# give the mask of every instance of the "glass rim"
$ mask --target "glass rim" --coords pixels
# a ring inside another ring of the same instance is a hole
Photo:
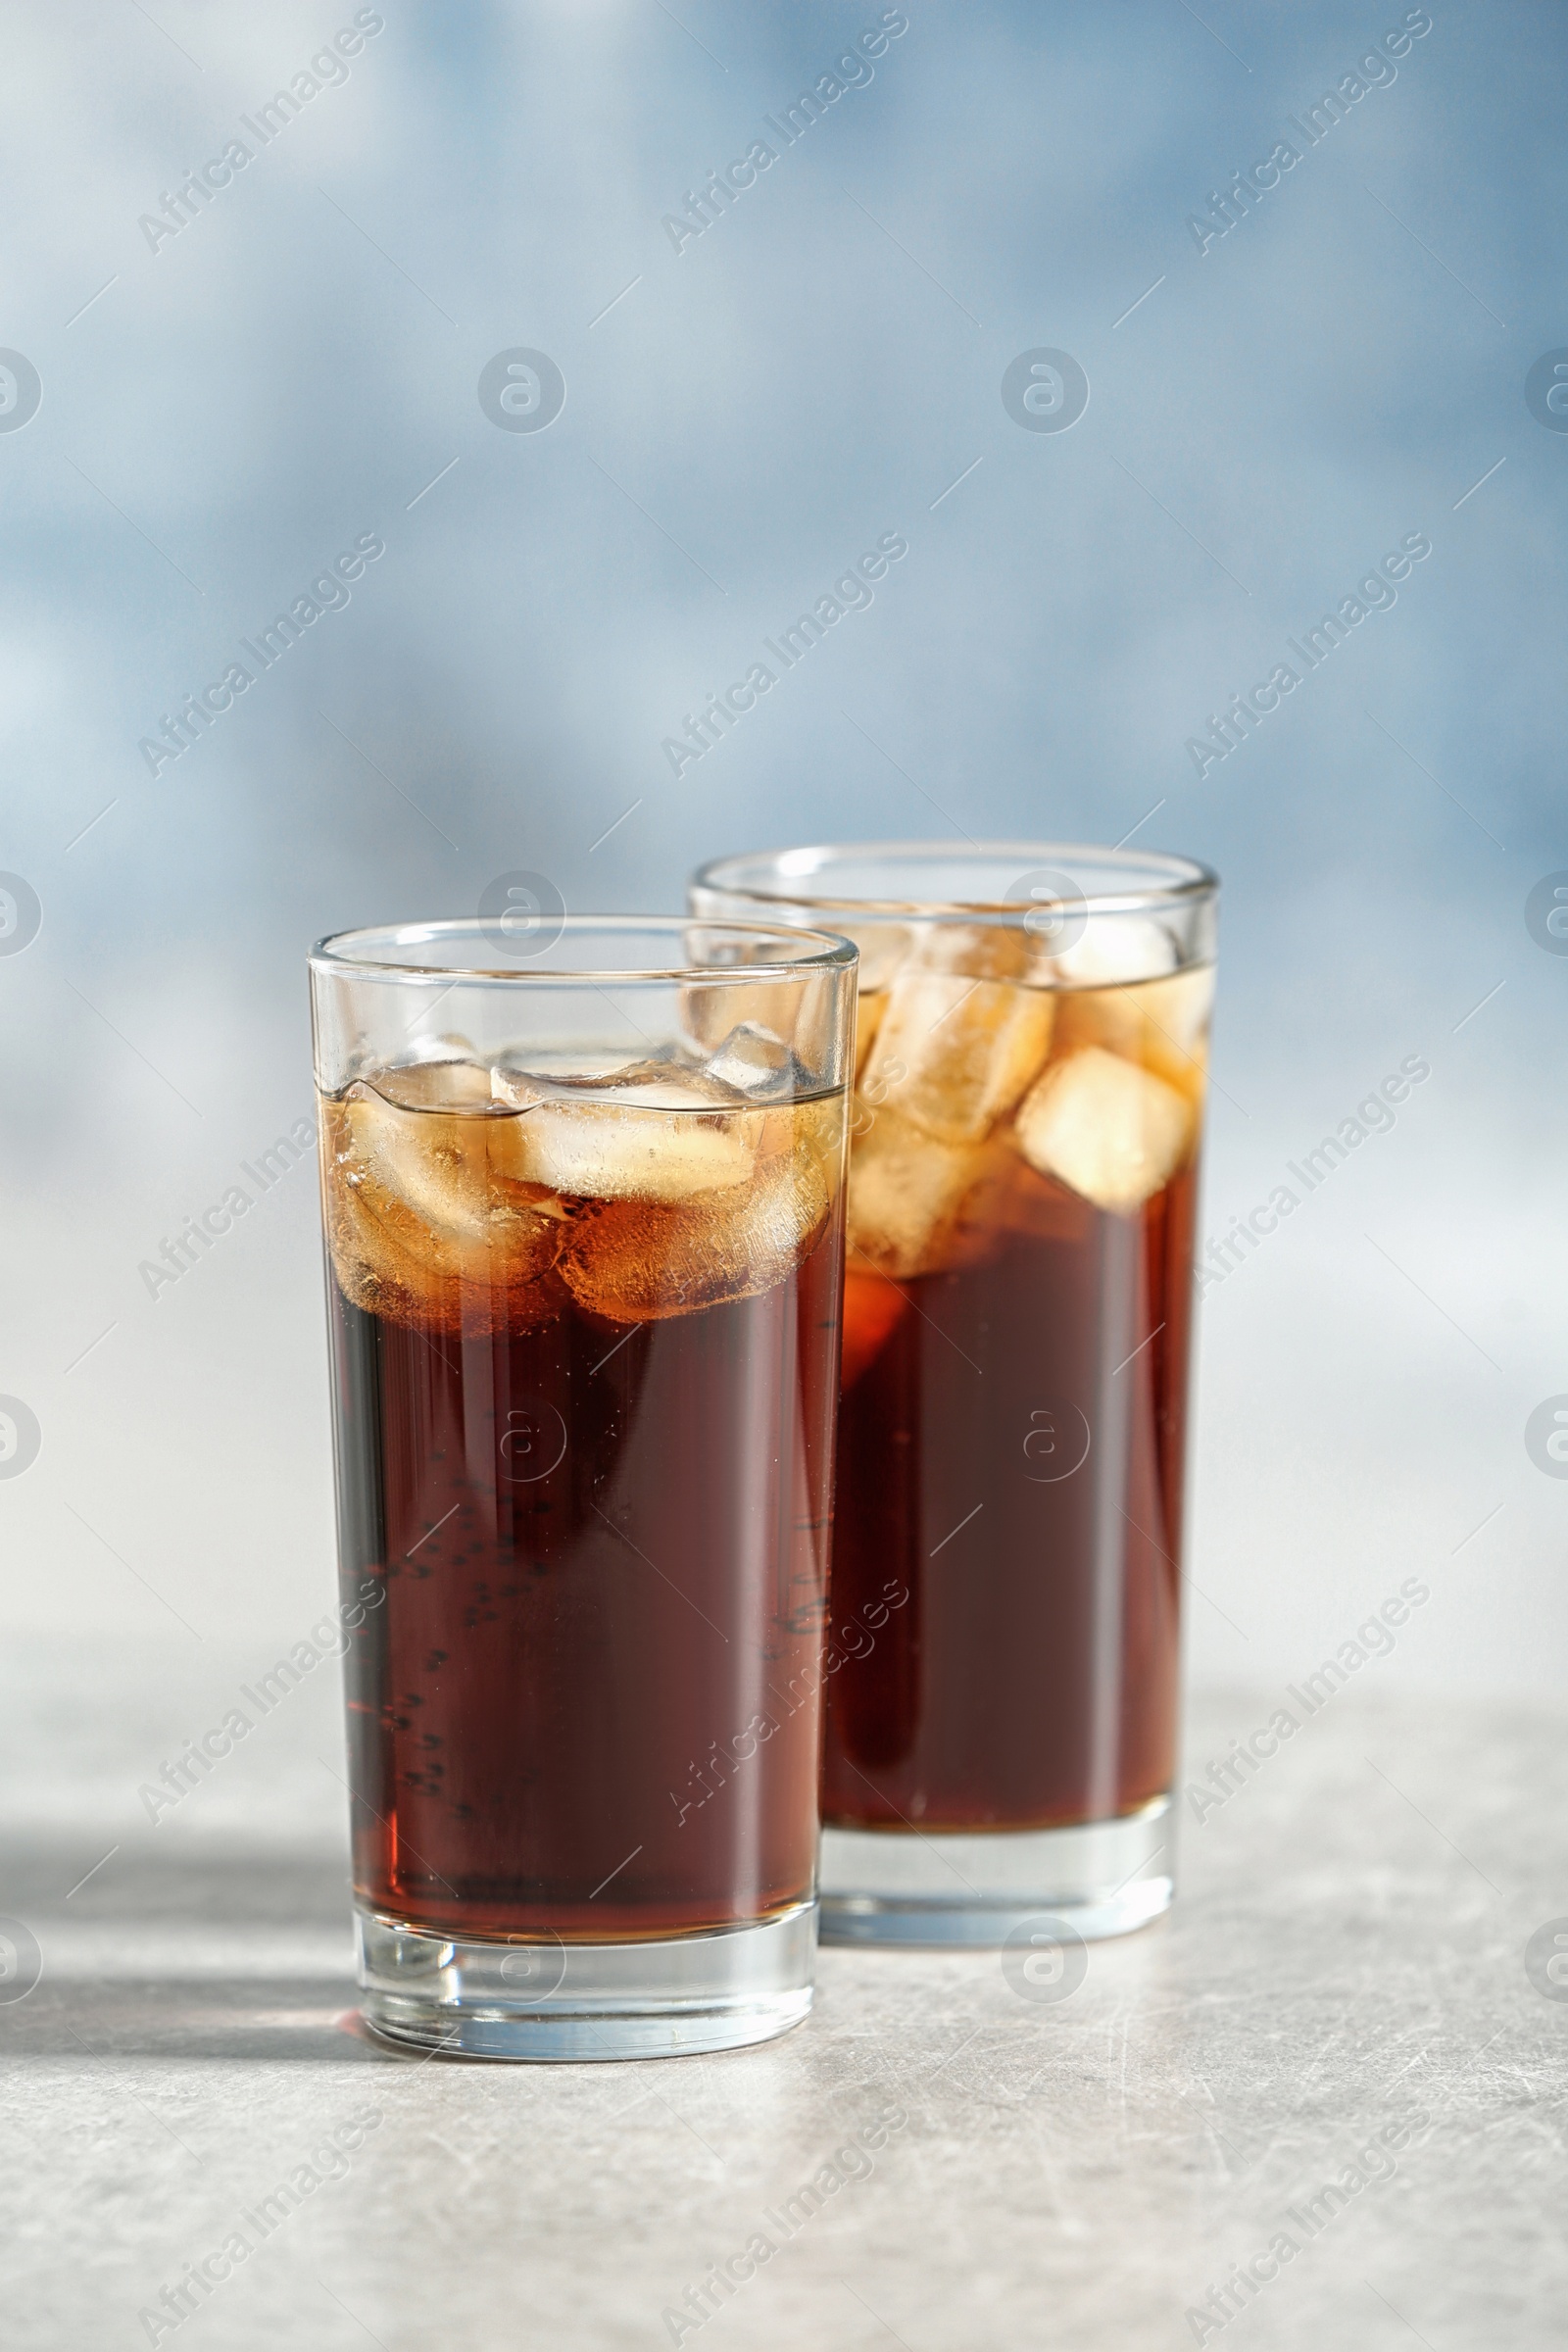
[[[541,965],[502,967],[476,962],[466,967],[419,961],[411,957],[377,957],[364,952],[372,943],[414,947],[438,938],[471,937],[479,947],[492,946],[493,919],[476,915],[367,926],[323,936],[314,944],[307,960],[312,974],[391,982],[500,985],[515,983],[561,987],[685,983],[756,985],[854,967],[859,953],[854,942],[827,931],[729,916],[689,913],[678,915],[569,913],[548,919],[559,924],[556,934],[645,933],[655,938],[683,934],[696,925],[732,936],[774,943],[790,952],[765,964],[710,965],[676,962],[559,969]]]
[[[957,864],[1017,859],[1022,870],[1076,858],[1151,877],[1133,888],[1076,893],[1076,902],[1092,914],[1131,913],[1200,904],[1218,895],[1219,874],[1200,861],[1166,853],[1127,851],[1117,846],[1037,840],[988,840],[958,844],[923,839],[803,845],[736,854],[703,862],[693,874],[692,886],[751,902],[760,907],[784,905],[851,914],[942,919],[980,916],[1017,920],[1022,901],[984,899],[911,899],[846,897],[810,886],[851,860],[905,859]],[[793,870],[776,874],[780,887],[765,888],[729,878],[740,868],[754,874],[771,864],[782,869],[787,861]]]

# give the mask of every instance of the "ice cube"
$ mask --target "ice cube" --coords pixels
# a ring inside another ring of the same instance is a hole
[[[1125,987],[1063,991],[1059,997],[1055,1042],[1058,1051],[1096,1044],[1147,1066],[1197,1101],[1201,1097],[1205,1064],[1206,1029],[1214,993],[1214,967],[1204,966]]]
[[[410,1108],[361,1082],[322,1105],[323,1176],[329,1249],[341,1287],[355,1303],[399,1322],[426,1322],[483,1332],[503,1327],[522,1329],[557,1312],[564,1295],[550,1275],[564,1239],[567,1213],[562,1201],[514,1175],[514,1117]],[[452,1092],[450,1081],[400,1087],[403,1093]]]
[[[564,1196],[605,1200],[632,1199],[676,1203],[731,1189],[749,1179],[760,1135],[759,1115],[748,1111],[744,1097],[701,1070],[667,1062],[646,1062],[575,1088],[525,1073],[495,1072],[496,1081],[523,1112],[516,1124],[521,1166],[531,1180]]]
[[[390,1102],[409,1109],[457,1112],[492,1106],[493,1097],[489,1068],[466,1055],[436,1049],[449,1048],[456,1040],[430,1041],[432,1051],[408,1063],[375,1072],[364,1081]]]
[[[1054,1003],[1053,993],[1004,981],[924,970],[907,964],[895,980],[865,1068],[861,1091],[873,1104],[883,1102],[937,1140],[951,1144],[979,1143],[1019,1099],[1044,1062],[1050,1046]]]
[[[1036,972],[1044,978],[1047,960],[1023,923],[974,924],[946,921],[923,926],[903,968],[996,980],[1022,979]]]
[[[442,1065],[439,1085],[410,1084],[415,1074],[404,1070],[353,1085],[333,1107],[347,1172],[412,1214],[418,1233],[440,1245],[487,1247],[519,1214],[531,1221],[536,1211],[519,1152],[515,1118],[490,1109],[489,1074],[469,1067],[461,1082],[454,1073],[463,1065]],[[440,1101],[444,1107],[416,1107],[408,1098]],[[465,1095],[475,1107],[466,1110],[448,1107]],[[404,1101],[391,1100],[380,1090],[395,1085]]]
[[[666,1049],[631,1065],[612,1049],[596,1050],[582,1047],[544,1048],[532,1044],[508,1048],[495,1057],[490,1073],[496,1100],[523,1107],[554,1091],[580,1088],[591,1083],[612,1086],[639,1076],[668,1075],[673,1068],[687,1066],[675,1049]]]
[[[530,1275],[525,1255],[511,1256],[502,1249],[454,1254],[417,1242],[409,1244],[377,1214],[364,1195],[345,1188],[327,1200],[327,1238],[332,1264],[342,1293],[353,1304],[391,1323],[466,1338],[514,1335],[554,1320],[568,1301],[568,1293],[552,1266]],[[556,1229],[555,1247],[565,1227]]]
[[[767,1029],[748,1020],[737,1025],[704,1066],[709,1076],[749,1100],[791,1099],[799,1089],[804,1076],[788,1045]]]
[[[847,1207],[847,1237],[851,1262],[900,1280],[950,1269],[984,1253],[992,1224],[991,1211],[1006,1179],[1007,1152],[1001,1145],[944,1144],[890,1111],[861,1104],[852,1151]]]
[[[829,1192],[816,1152],[802,1136],[789,1149],[760,1155],[749,1182],[693,1199],[603,1198],[587,1207],[574,1222],[561,1263],[562,1274],[579,1305],[612,1320],[632,1323],[672,1317],[761,1294],[785,1279],[818,1242],[829,1213]]]
[[[1131,913],[1091,913],[1080,935],[1054,959],[1058,978],[1073,987],[1094,987],[1130,983],[1170,973],[1178,962],[1176,947],[1167,929],[1154,918]]]
[[[755,974],[749,978],[702,980],[681,985],[682,1025],[701,1053],[715,1054],[738,1026],[750,1025],[791,1046],[799,1062],[813,1073],[823,1073],[827,1064],[838,987],[844,985],[836,973],[807,974],[797,977],[768,976],[768,966],[737,967]]]
[[[1215,971],[1212,965],[1193,967],[1171,978],[1149,983],[1139,992],[1145,1008],[1155,1027],[1161,1030],[1175,1048],[1189,1054],[1199,1049],[1211,1017],[1215,989]]]
[[[1193,1111],[1185,1097],[1152,1073],[1097,1047],[1089,1045],[1052,1063],[1021,1103],[1014,1126],[1018,1148],[1034,1168],[1060,1181],[1102,1209],[1126,1213],[1137,1208],[1164,1185],[1182,1160],[1193,1125]]]

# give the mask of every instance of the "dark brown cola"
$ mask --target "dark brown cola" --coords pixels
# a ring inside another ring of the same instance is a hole
[[[1197,1166],[1211,972],[1202,969],[1118,988],[1051,990],[998,972],[995,937],[978,970],[951,941],[895,974],[892,989],[861,999],[860,1094],[853,1124],[833,1591],[835,1629],[896,1581],[909,1597],[829,1676],[823,1820],[846,1828],[969,1831],[1049,1829],[1133,1814],[1170,1788],[1175,1763],[1185,1434]]]
[[[625,1090],[625,1101],[515,1102],[465,1064],[354,1086],[322,1106],[342,1566],[346,1590],[376,1589],[348,1657],[355,1886],[361,1905],[420,1928],[469,1936],[610,1941],[756,1922],[811,1897],[839,1308],[841,1100],[719,1111],[701,1099],[672,1108],[657,1085]]]

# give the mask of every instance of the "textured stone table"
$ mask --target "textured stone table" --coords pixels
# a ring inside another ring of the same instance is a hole
[[[273,2346],[280,2335],[324,2352],[667,2345],[970,2352],[992,2347],[1353,2346],[1360,2352],[1561,2345],[1568,2320],[1564,2126],[1568,2111],[1568,2000],[1526,1973],[1527,1940],[1567,1907],[1568,1743],[1562,1723],[1518,1712],[1338,1698],[1223,1804],[1184,1823],[1177,1910],[1150,1932],[1092,1951],[1085,1980],[1064,2001],[1020,1998],[992,1955],[823,1953],[814,2017],[781,2043],[716,2059],[574,2068],[506,2068],[392,2054],[359,2036],[352,2012],[333,1689],[304,1694],[270,1750],[153,1827],[133,1802],[164,1725],[124,1661],[83,1672],[29,1662],[7,1710],[5,1910],[38,1938],[43,1979],[0,2011],[6,2073],[7,2347]],[[1193,1708],[1189,1770],[1196,1776],[1278,1702],[1250,1694]],[[238,2230],[257,2248],[175,2323],[138,2319]],[[700,2321],[702,2282],[723,2262],[739,2279]]]

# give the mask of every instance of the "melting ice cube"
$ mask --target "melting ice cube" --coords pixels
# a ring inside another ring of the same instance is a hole
[[[760,1156],[745,1182],[719,1190],[705,1185],[683,1199],[602,1195],[574,1220],[561,1263],[562,1274],[579,1304],[610,1319],[631,1322],[662,1319],[762,1294],[784,1280],[817,1241],[829,1212],[829,1190],[815,1145],[805,1135]],[[776,1137],[789,1115],[778,1111],[766,1113],[767,1127]]]
[[[1058,1051],[1096,1044],[1146,1066],[1200,1101],[1204,1077],[1207,1024],[1215,989],[1212,965],[1128,986],[1061,992],[1054,1042]]]
[[[530,1180],[575,1198],[681,1202],[745,1183],[753,1168],[760,1131],[756,1117],[746,1115],[745,1098],[701,1071],[667,1063],[644,1063],[576,1089],[518,1073],[495,1072],[496,1081],[523,1113],[515,1124],[522,1166]]]
[[[1080,936],[1054,959],[1058,977],[1070,986],[1083,987],[1123,984],[1157,977],[1172,971],[1178,961],[1176,947],[1167,929],[1152,917],[1131,914],[1091,914]]]
[[[554,1197],[519,1179],[513,1145],[516,1121],[476,1108],[466,1111],[413,1107],[362,1083],[320,1106],[328,1245],[340,1285],[353,1303],[400,1322],[425,1322],[485,1332],[502,1325],[520,1329],[557,1311],[562,1294],[550,1275],[564,1239],[565,1211]],[[478,1102],[480,1071],[457,1081],[446,1064],[446,1075],[408,1082],[407,1073],[389,1074],[403,1096],[451,1101],[455,1091]]]
[[[788,1100],[799,1090],[804,1076],[789,1046],[768,1029],[748,1020],[737,1025],[705,1064],[707,1075],[749,1101]]]
[[[895,980],[866,1064],[862,1090],[873,1103],[883,1102],[930,1135],[946,1143],[979,1143],[1017,1101],[1041,1067],[1050,1047],[1054,1005],[1053,993],[1004,981],[906,967]]]
[[[852,1263],[859,1260],[896,1279],[909,1279],[965,1261],[982,1243],[993,1200],[1004,1182],[1008,1155],[1000,1145],[945,1144],[883,1108],[857,1134],[852,1152],[847,1206],[847,1235]]]
[[[1093,1045],[1052,1063],[1019,1107],[1014,1129],[1019,1149],[1036,1170],[1056,1178],[1102,1209],[1126,1213],[1137,1208],[1168,1181],[1183,1157],[1194,1120],[1188,1099],[1155,1075]]]

